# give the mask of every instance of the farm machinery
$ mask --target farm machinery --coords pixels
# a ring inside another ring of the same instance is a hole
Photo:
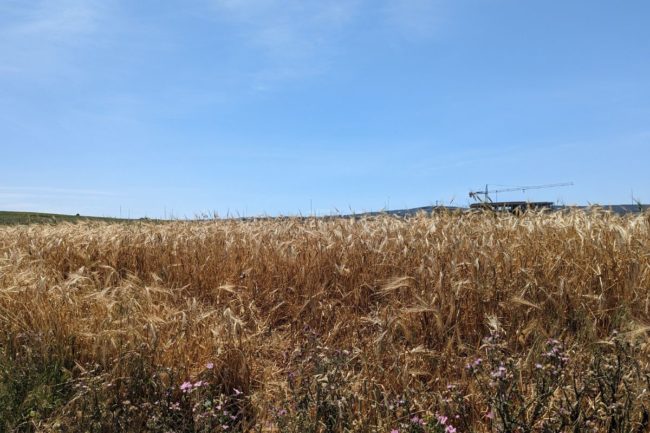
[[[542,185],[522,186],[511,187],[503,189],[494,190],[490,190],[486,183],[484,190],[469,191],[469,197],[476,201],[469,206],[473,209],[485,209],[498,211],[517,212],[529,209],[544,209],[553,207],[553,202],[541,201],[494,201],[490,195],[494,195],[505,192],[516,192],[514,191],[525,192],[528,190],[572,186],[573,182],[558,183]]]

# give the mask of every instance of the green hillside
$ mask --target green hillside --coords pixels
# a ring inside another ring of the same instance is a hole
[[[27,224],[38,223],[76,222],[89,220],[96,221],[105,221],[109,222],[128,221],[130,220],[104,217],[93,217],[76,215],[54,214],[46,213],[28,212],[6,211],[0,211],[0,225]]]

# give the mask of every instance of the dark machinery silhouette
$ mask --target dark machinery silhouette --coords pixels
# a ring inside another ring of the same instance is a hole
[[[477,202],[470,204],[470,208],[479,209],[486,209],[515,212],[530,209],[534,209],[551,208],[554,204],[551,202],[510,201],[493,201],[489,194],[496,194],[504,192],[510,192],[519,191],[524,192],[533,189],[539,189],[569,186],[573,186],[572,182],[527,186],[521,186],[495,190],[489,190],[487,183],[484,190],[470,191],[469,196]]]

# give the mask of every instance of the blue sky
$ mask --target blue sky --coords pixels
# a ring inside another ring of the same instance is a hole
[[[161,2],[144,0],[1,0],[0,9],[0,209],[124,216],[191,216],[204,212],[239,215],[345,212],[421,206],[439,202],[467,205],[467,191],[486,185],[528,185],[573,181],[575,186],[500,195],[500,199],[550,200],[570,204],[631,202],[631,195],[650,203],[650,5],[648,1],[393,0],[194,0]]]

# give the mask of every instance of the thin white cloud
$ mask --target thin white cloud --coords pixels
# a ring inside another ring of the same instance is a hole
[[[234,21],[243,26],[244,33],[251,43],[259,45],[275,55],[293,55],[327,42],[330,37],[353,19],[359,10],[360,1],[346,0],[214,0],[214,4],[218,17]]]
[[[250,49],[259,50],[258,68],[252,75],[254,87],[262,90],[273,86],[274,82],[289,80],[322,73],[328,71],[336,61],[337,55],[346,50],[346,31],[355,29],[355,26],[370,26],[374,28],[369,30],[385,36],[389,43],[400,43],[406,40],[427,39],[439,32],[447,16],[448,0],[230,0],[208,0],[211,5],[216,19],[233,30],[237,37]]]
[[[448,18],[449,8],[449,4],[448,0],[392,0],[385,3],[384,11],[385,20],[398,32],[400,36],[410,40],[419,39],[429,39],[439,34],[444,27]]]
[[[47,41],[68,41],[81,35],[91,33],[95,27],[98,15],[99,3],[91,1],[65,0],[61,1],[42,1],[28,4],[21,3],[13,8],[14,16],[18,19],[15,23],[7,28],[8,32],[16,36],[43,38]]]
[[[3,19],[0,19],[0,55],[3,65],[0,74],[53,74],[57,68],[67,68],[66,62],[69,51],[92,42],[92,36],[97,29],[109,3],[96,0],[41,0],[32,2],[16,1],[10,0],[2,5],[0,9]]]
[[[120,195],[113,192],[100,190],[59,188],[47,187],[0,187],[0,198],[19,197],[48,197],[52,198],[61,197],[114,197]]]
[[[119,197],[124,199],[123,195],[108,191],[86,189],[43,187],[0,187],[0,210],[29,211],[60,213],[74,213],[93,214],[93,208],[105,206],[107,202]]]
[[[211,0],[216,19],[227,24],[234,25],[234,33],[249,49],[258,50],[261,57],[259,62],[261,66],[253,73],[253,78],[258,89],[264,89],[268,82],[286,80],[308,75],[316,74],[327,68],[328,64],[341,46],[339,39],[341,33],[360,11],[361,0]]]

